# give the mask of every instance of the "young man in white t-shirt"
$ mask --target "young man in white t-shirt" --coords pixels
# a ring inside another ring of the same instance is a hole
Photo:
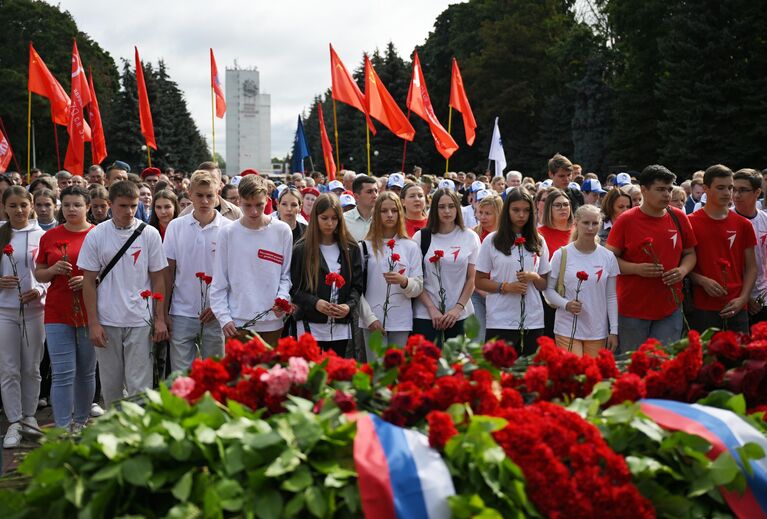
[[[760,172],[752,169],[741,169],[734,174],[734,185],[733,196],[734,206],[733,211],[750,221],[756,235],[756,245],[755,250],[757,270],[757,278],[748,303],[749,325],[767,320],[767,308],[765,308],[765,299],[767,295],[767,272],[765,272],[767,256],[767,213],[757,209],[757,201],[761,194],[762,176]]]
[[[192,213],[171,221],[166,230],[163,244],[169,267],[166,271],[166,284],[171,290],[172,297],[167,319],[171,324],[170,359],[172,371],[189,370],[199,348],[202,358],[224,355],[224,335],[210,307],[209,298],[204,296],[210,291],[205,278],[213,276],[215,253],[220,229],[232,223],[215,209],[218,190],[218,181],[209,171],[199,170],[192,175],[190,183],[190,193],[193,209]]]
[[[219,233],[213,279],[210,294],[210,307],[221,325],[226,338],[238,334],[236,329],[263,312],[269,312],[248,329],[259,333],[263,340],[275,347],[283,329],[282,311],[275,305],[275,298],[288,300],[291,286],[290,268],[293,241],[292,231],[288,225],[264,213],[268,195],[264,182],[253,174],[242,178],[238,186],[243,216],[237,221],[221,229]]]
[[[150,315],[147,309],[147,301],[140,296],[141,292],[151,288],[151,292],[165,296],[163,270],[168,266],[159,232],[151,226],[145,226],[142,232],[116,262],[113,269],[104,275],[97,287],[97,278],[142,223],[135,216],[139,201],[138,187],[130,181],[120,181],[110,185],[111,218],[97,226],[87,235],[78,258],[78,267],[84,272],[83,293],[88,319],[90,340],[96,348],[103,397],[107,405],[124,397],[126,390],[129,397],[152,386],[152,343],[169,339],[162,303],[154,304],[154,337],[150,337]]]

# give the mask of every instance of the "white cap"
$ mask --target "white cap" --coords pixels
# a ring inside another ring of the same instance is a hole
[[[475,181],[471,184],[470,189],[470,193],[475,193],[480,191],[486,189],[486,187],[484,183],[480,181]]]
[[[614,183],[616,186],[620,187],[631,184],[631,178],[629,174],[624,172],[620,172],[616,177]]]
[[[438,185],[438,189],[447,189],[453,191],[455,191],[455,184],[452,180],[448,179],[443,179],[439,181]]]
[[[348,206],[356,207],[356,202],[353,196],[347,193],[342,193],[339,198],[341,204],[343,208],[350,207]]]
[[[328,186],[328,191],[332,191],[338,189],[345,190],[344,186],[342,182],[337,180],[333,180],[328,183],[327,188]]]
[[[580,191],[581,187],[577,182],[570,182],[568,186],[569,189]]]
[[[233,177],[232,177],[229,182],[229,184],[234,186],[238,186],[242,178],[242,177],[238,175]]]
[[[387,183],[387,187],[391,188],[392,187],[396,187],[403,188],[405,183],[404,177],[402,173],[394,173],[389,176]]]
[[[545,187],[551,187],[553,182],[552,179],[546,179],[540,184]]]
[[[601,184],[598,180],[589,178],[584,181],[581,187],[581,192],[596,192],[600,194],[606,194],[606,191],[602,189]]]
[[[477,202],[478,202],[487,197],[493,195],[490,191],[486,189],[482,189],[475,194],[475,198]]]
[[[285,190],[289,189],[289,186],[285,184],[280,184],[282,185],[277,186],[276,190],[277,192],[277,197],[278,199]]]

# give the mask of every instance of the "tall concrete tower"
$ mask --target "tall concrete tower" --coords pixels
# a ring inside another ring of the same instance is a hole
[[[262,93],[260,87],[260,74],[256,67],[247,69],[239,68],[235,61],[235,69],[226,68],[226,99],[227,103],[226,124],[226,169],[228,175],[233,176],[248,168],[253,168],[265,174],[271,170],[271,139],[270,94]]]

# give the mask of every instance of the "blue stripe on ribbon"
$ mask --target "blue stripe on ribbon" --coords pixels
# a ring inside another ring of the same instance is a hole
[[[398,519],[428,519],[428,514],[416,465],[411,453],[403,429],[388,423],[377,416],[370,414],[378,437],[387,459],[394,499],[395,508]]]
[[[668,400],[648,399],[643,399],[642,402],[668,409],[680,415],[700,423],[721,440],[741,468],[751,489],[754,496],[764,511],[767,511],[767,474],[762,467],[754,463],[750,464],[754,473],[749,475],[745,470],[744,466],[736,449],[742,446],[740,441],[732,432],[727,424],[718,418],[693,407],[688,404]]]

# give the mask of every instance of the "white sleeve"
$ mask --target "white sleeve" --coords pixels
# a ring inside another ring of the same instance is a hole
[[[471,252],[468,258],[468,263],[471,265],[475,265],[477,264],[480,247],[481,243],[480,244],[479,236],[473,231],[468,231],[467,234],[469,236],[468,240],[471,248]]]
[[[476,264],[476,270],[488,274],[492,271],[492,260],[490,247],[492,247],[491,239],[489,235],[480,246]]]
[[[359,320],[365,329],[369,329],[370,325],[377,320],[377,318],[371,308],[364,295],[360,296],[359,313]]]
[[[218,242],[215,256],[213,280],[209,294],[211,310],[222,327],[232,321],[231,313],[228,302],[229,288],[228,265],[228,243],[230,234],[226,229],[222,229],[218,236]]]
[[[543,241],[540,253],[540,265],[538,270],[538,274],[543,275],[550,273],[551,268],[549,260],[549,249],[544,239]]]
[[[167,259],[163,247],[162,239],[160,236],[158,231],[150,233],[147,237],[146,244],[149,249],[148,268],[149,272],[153,273],[165,269],[168,265]]]
[[[407,286],[403,289],[405,296],[412,299],[417,297],[423,292],[423,258],[420,251],[420,246],[414,246],[411,255],[411,259],[410,263],[412,266],[409,273]]]
[[[86,235],[78,257],[77,265],[80,269],[93,272],[100,272],[101,268],[101,265],[98,259],[97,248],[98,237],[96,235],[96,229],[93,230]]]
[[[613,335],[618,335],[618,318],[617,285],[617,276],[610,276],[607,281],[607,305],[609,328],[609,333]]]
[[[281,269],[280,280],[277,295],[276,297],[281,298],[286,300],[290,300],[290,290],[292,285],[290,269],[291,265],[293,244],[292,233],[289,227],[286,223],[284,226],[283,239],[283,245],[282,249],[283,261]]]
[[[561,249],[558,249],[553,256],[550,265],[551,270],[548,278],[547,287],[544,294],[547,301],[557,308],[564,309],[568,301],[568,300],[557,293],[556,288],[559,274],[561,259]]]
[[[176,231],[177,225],[173,225],[176,220],[172,220],[169,224],[166,231],[163,243],[163,247],[166,258],[172,260],[177,260],[176,239]]]

